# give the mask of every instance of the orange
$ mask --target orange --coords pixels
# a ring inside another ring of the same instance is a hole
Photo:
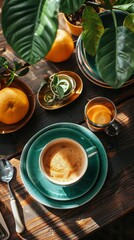
[[[89,109],[87,114],[88,114],[89,119],[93,122],[97,124],[106,124],[110,122],[112,117],[112,113],[111,113],[110,109],[105,106],[100,104],[101,105],[95,105],[90,108]]]
[[[57,30],[57,34],[51,49],[50,50],[46,57],[47,60],[54,62],[61,62],[67,60],[72,54],[74,50],[74,43],[72,38],[66,31],[59,29]]]
[[[101,125],[109,123],[111,120],[111,114],[110,114],[106,111],[102,110],[104,111],[96,112],[93,116],[92,121],[97,124],[101,124]]]
[[[27,114],[29,107],[29,101],[25,93],[21,90],[16,88],[10,87],[6,87],[1,90],[0,91],[0,121],[6,124],[13,124],[21,120]]]

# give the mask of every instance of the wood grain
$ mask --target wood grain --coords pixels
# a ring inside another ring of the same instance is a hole
[[[117,90],[103,88],[96,85],[91,82],[82,74],[77,65],[75,51],[71,58],[67,61],[55,64],[44,59],[30,68],[30,72],[22,79],[33,89],[35,98],[41,83],[50,75],[57,71],[68,70],[73,71],[80,75],[82,79],[84,87],[82,93],[76,101],[67,106],[63,109],[59,109],[52,111],[42,109],[36,101],[36,106],[34,114],[28,123],[22,128],[16,132],[4,135],[0,134],[0,159],[4,156],[10,159],[15,168],[15,175],[11,183],[11,186],[14,192],[22,219],[25,225],[25,232],[21,235],[15,234],[15,225],[10,205],[8,189],[6,184],[0,183],[0,209],[4,217],[11,234],[10,240],[24,239],[29,240],[56,240],[77,240],[83,238],[93,232],[100,229],[104,226],[129,212],[134,210],[134,164],[133,160],[134,152],[134,110],[134,84]],[[20,161],[19,160],[20,154],[28,140],[41,129],[51,124],[59,122],[67,122],[80,124],[87,127],[84,118],[84,108],[88,100],[96,96],[104,96],[109,98],[114,101],[118,112],[116,120],[119,126],[120,131],[118,136],[110,137],[103,132],[98,132],[94,134],[101,140],[106,150],[108,157],[108,175],[104,185],[99,193],[93,199],[83,206],[69,210],[59,210],[46,207],[34,200],[26,190],[21,180],[19,168]],[[13,59],[18,59],[7,44],[1,32],[0,33],[1,50],[6,47],[5,51],[1,51],[1,55],[6,56],[12,63]]]
[[[10,160],[16,169],[16,175],[12,181],[11,186],[14,191],[17,202],[19,209],[21,215],[26,227],[24,232],[21,236],[25,239],[36,239],[43,240],[45,235],[45,239],[79,239],[92,232],[100,228],[116,219],[116,216],[120,217],[125,214],[132,210],[133,206],[134,186],[134,164],[129,165],[127,168],[123,169],[114,177],[110,173],[102,189],[98,195],[92,200],[88,203],[80,207],[75,209],[67,210],[53,209],[46,207],[39,203],[31,197],[24,187],[20,177],[19,170],[19,160],[15,159]],[[9,201],[9,196],[6,184],[4,188],[2,182],[0,185],[0,193],[1,197],[0,208],[3,215],[10,231],[11,235],[11,240],[20,239],[18,235],[15,233],[14,222]]]

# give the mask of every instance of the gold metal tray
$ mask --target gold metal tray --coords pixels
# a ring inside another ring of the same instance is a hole
[[[69,71],[61,71],[55,74],[66,74],[72,77],[76,82],[76,87],[72,93],[67,97],[62,99],[55,98],[52,102],[45,102],[44,98],[45,94],[50,92],[50,86],[49,82],[47,82],[42,86],[40,88],[37,94],[37,99],[41,107],[48,110],[52,110],[60,108],[65,106],[69,104],[78,98],[81,93],[83,89],[83,83],[80,77],[75,72]]]

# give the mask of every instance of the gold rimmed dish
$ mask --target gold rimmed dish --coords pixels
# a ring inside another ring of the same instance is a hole
[[[29,108],[28,112],[24,118],[18,122],[14,124],[5,124],[1,122],[0,123],[0,134],[5,134],[17,131],[18,130],[21,128],[29,121],[33,114],[35,109],[36,102],[34,94],[32,90],[26,83],[21,80],[16,78],[15,80],[14,78],[14,80],[10,86],[13,87],[17,88],[21,90],[27,95],[29,102]],[[20,110],[21,112],[21,109]]]
[[[79,75],[74,72],[70,71],[61,71],[55,74],[65,74],[69,76],[74,79],[76,83],[76,86],[72,93],[66,97],[62,98],[63,99],[59,99],[53,95],[50,101],[45,101],[47,94],[49,97],[51,93],[52,94],[50,87],[50,83],[48,78],[48,81],[42,86],[41,86],[37,94],[37,98],[38,102],[42,108],[49,110],[52,110],[60,108],[65,106],[69,104],[78,98],[81,93],[83,89],[83,84],[82,80],[79,76]]]
[[[95,64],[93,57],[92,57],[86,53],[86,49],[85,51],[84,46],[82,40],[81,35],[80,35],[77,41],[76,48],[76,59],[79,67],[82,72],[86,77],[88,79],[95,84],[102,87],[107,88],[113,89],[113,87],[107,84],[99,77]],[[120,88],[125,87],[133,83],[134,83],[134,75],[132,75]]]
[[[84,65],[84,63],[81,57],[81,54],[79,49],[76,45],[76,57],[78,66],[81,71],[85,77],[89,80],[90,80],[90,82],[94,83],[94,84],[104,88],[109,88],[111,89],[112,87],[107,85],[101,81],[97,79],[96,78],[96,77],[93,73],[88,70],[87,69]]]

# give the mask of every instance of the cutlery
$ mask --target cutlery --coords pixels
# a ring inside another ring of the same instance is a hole
[[[15,222],[15,228],[17,233],[22,233],[24,229],[24,226],[21,220],[18,210],[15,198],[14,197],[10,187],[9,182],[12,180],[14,172],[14,169],[12,165],[9,161],[5,159],[1,159],[0,162],[0,180],[3,182],[7,183],[9,192],[10,194],[10,202],[14,218]]]

